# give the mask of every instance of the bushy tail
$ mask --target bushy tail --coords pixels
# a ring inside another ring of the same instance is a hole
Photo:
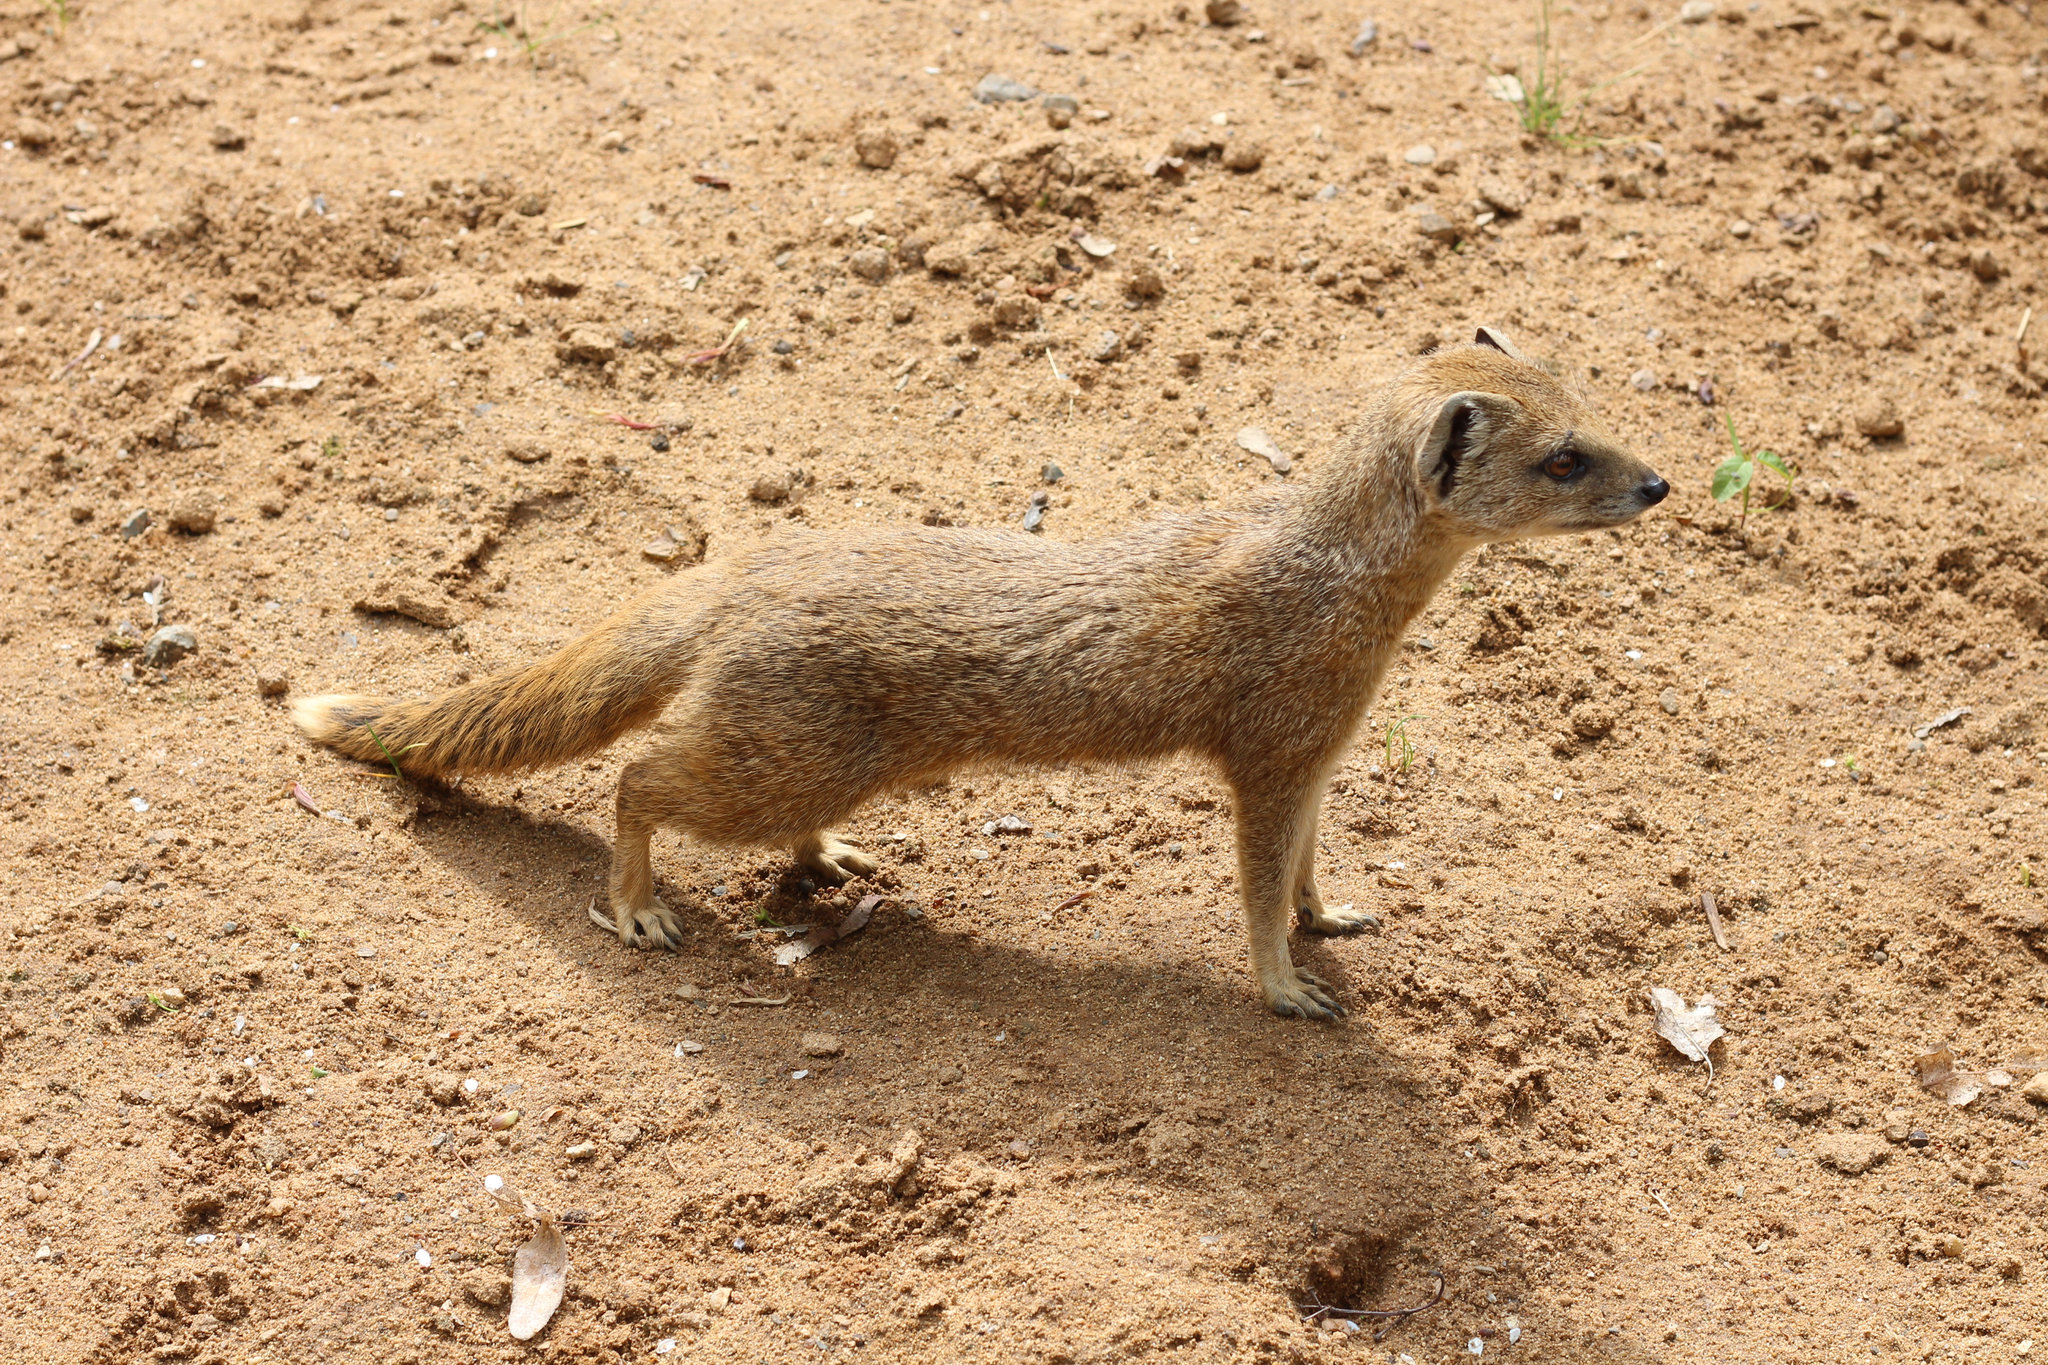
[[[432,700],[408,702],[363,695],[332,694],[299,699],[292,707],[292,719],[309,739],[357,759],[430,775],[477,774],[557,765],[593,751],[631,730],[652,722],[687,677],[695,650],[651,600],[623,610],[594,631],[538,663],[456,688]]]

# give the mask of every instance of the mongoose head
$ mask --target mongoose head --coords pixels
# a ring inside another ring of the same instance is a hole
[[[1626,451],[1575,393],[1518,353],[1499,333],[1482,327],[1474,344],[1434,353],[1404,379],[1396,407],[1413,422],[1416,473],[1432,513],[1475,541],[1493,541],[1595,530],[1625,524],[1667,497],[1669,483]]]

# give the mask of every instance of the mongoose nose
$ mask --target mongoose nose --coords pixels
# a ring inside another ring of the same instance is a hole
[[[1651,506],[1663,501],[1670,491],[1670,484],[1662,477],[1653,475],[1649,480],[1639,486],[1638,494],[1646,506]]]

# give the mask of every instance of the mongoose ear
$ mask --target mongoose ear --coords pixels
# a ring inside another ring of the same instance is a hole
[[[1417,457],[1418,478],[1441,498],[1447,498],[1455,485],[1461,466],[1468,456],[1483,450],[1492,434],[1513,411],[1512,401],[1499,395],[1474,391],[1451,394],[1441,405],[1424,444]]]
[[[1530,363],[1501,332],[1489,327],[1480,327],[1475,338],[1475,344],[1489,347],[1505,355],[1511,359],[1525,363]]]

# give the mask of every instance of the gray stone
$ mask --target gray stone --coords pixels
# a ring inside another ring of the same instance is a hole
[[[151,513],[145,508],[137,508],[126,516],[120,524],[120,533],[124,539],[132,539],[146,532],[152,524]]]
[[[868,247],[853,253],[848,262],[849,270],[857,277],[870,283],[879,283],[886,279],[890,270],[890,260],[887,252],[877,247]]]
[[[143,661],[148,665],[162,667],[175,662],[196,649],[198,645],[197,636],[188,626],[172,625],[157,630],[149,639],[142,653]]]
[[[1099,336],[1089,353],[1091,359],[1100,363],[1108,363],[1117,360],[1124,352],[1123,342],[1117,331],[1105,330]]]
[[[1647,393],[1653,391],[1657,388],[1659,380],[1655,371],[1647,368],[1636,370],[1630,377],[1630,385],[1639,391]]]
[[[1458,229],[1440,214],[1430,211],[1416,215],[1417,230],[1425,237],[1441,243],[1448,244],[1455,242],[1459,235]]]
[[[1679,11],[1679,17],[1682,22],[1689,24],[1701,24],[1712,18],[1716,10],[1713,0],[1686,0]]]
[[[1895,132],[1904,123],[1904,119],[1888,105],[1881,104],[1873,113],[1869,124],[1870,132],[1877,134],[1885,134]]]
[[[1377,22],[1372,19],[1365,19],[1349,45],[1349,52],[1355,57],[1364,55],[1365,51],[1375,43],[1379,32]]]
[[[980,79],[972,94],[977,101],[987,104],[1028,101],[1037,98],[1040,92],[1034,88],[1005,76],[992,73]]]
[[[1046,94],[1041,101],[1042,106],[1049,111],[1065,113],[1070,116],[1077,115],[1081,109],[1077,97],[1063,94]]]

